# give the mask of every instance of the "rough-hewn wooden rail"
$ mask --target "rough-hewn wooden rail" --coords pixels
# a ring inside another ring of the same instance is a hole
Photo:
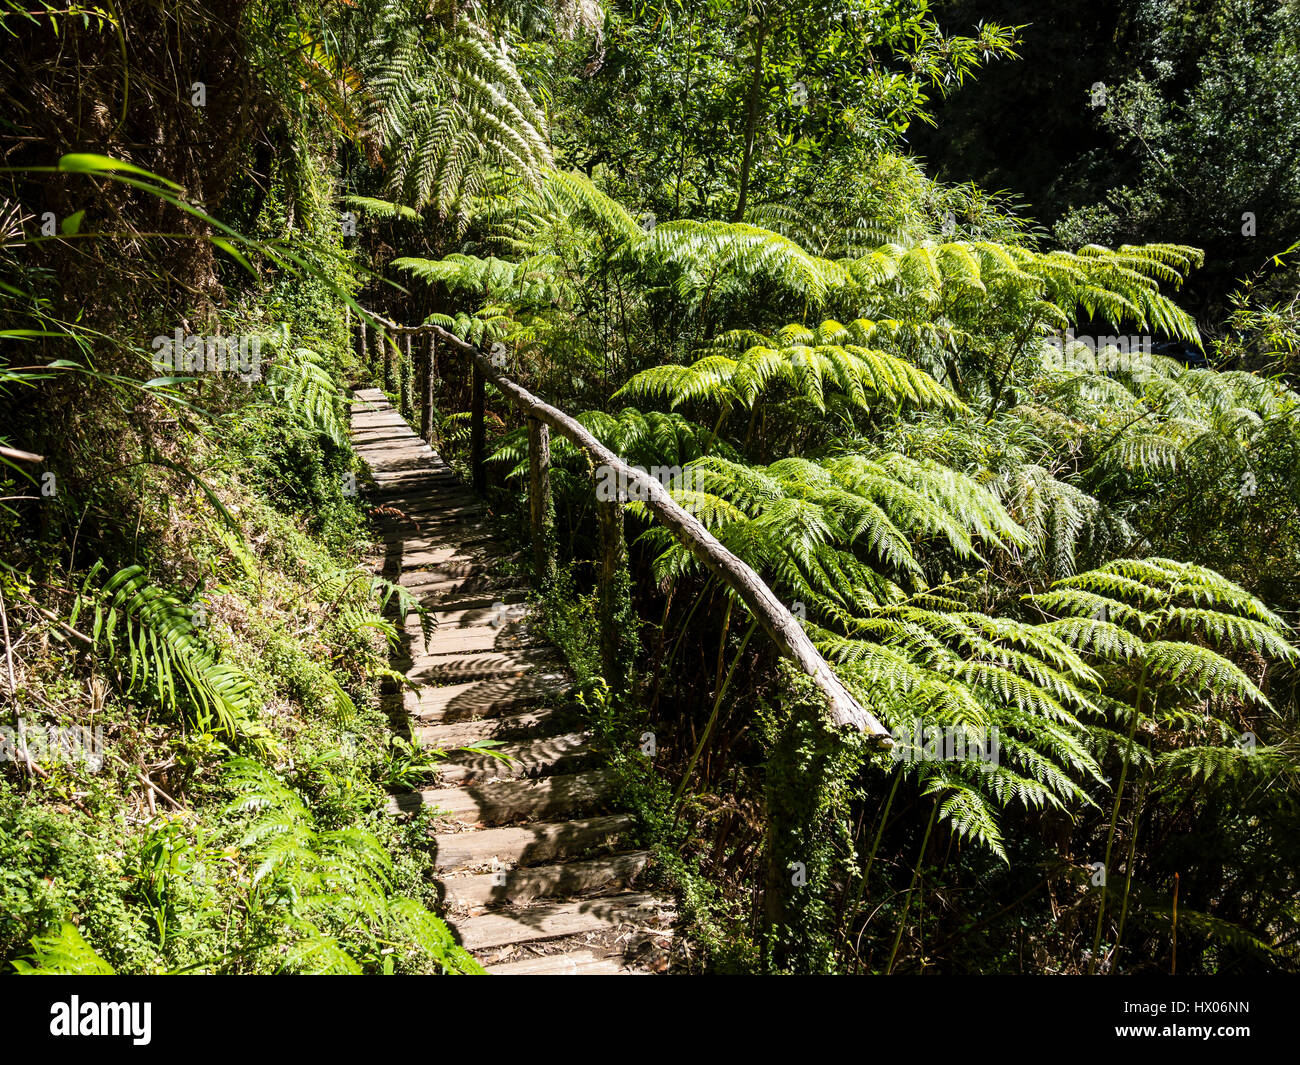
[[[847,690],[789,610],[749,565],[726,548],[696,517],[676,502],[658,479],[622,460],[572,417],[536,397],[504,373],[481,350],[437,325],[404,326],[368,311],[382,329],[398,336],[428,335],[431,341],[421,369],[419,393],[423,404],[422,431],[426,441],[431,441],[432,386],[437,373],[437,343],[445,344],[470,357],[473,370],[471,413],[471,465],[474,487],[480,491],[485,484],[484,459],[485,382],[489,380],[527,418],[530,468],[529,495],[532,543],[539,573],[552,564],[547,546],[550,542],[549,430],[554,429],[588,455],[598,469],[609,469],[619,485],[634,486],[639,499],[708,570],[739,596],[779,650],[813,680],[825,696],[832,721],[839,727],[855,729],[871,737],[881,746],[892,746],[891,734]],[[624,551],[621,502],[597,502],[607,569]]]

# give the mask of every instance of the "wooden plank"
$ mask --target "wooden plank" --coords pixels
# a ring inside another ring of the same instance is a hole
[[[471,655],[429,656],[406,670],[407,677],[419,684],[450,684],[491,677],[516,676],[535,671],[554,672],[563,668],[563,664],[552,649],[542,646],[480,653]]]
[[[457,554],[478,557],[506,556],[499,549],[499,540],[483,526],[477,527],[465,525],[437,531],[431,530],[424,535],[404,536],[396,532],[385,532],[381,541],[386,547],[401,547],[406,556],[425,552],[452,551],[452,558]]]
[[[511,866],[542,862],[555,858],[579,857],[605,847],[613,846],[634,828],[634,819],[629,814],[614,814],[605,816],[456,833],[438,834],[432,837],[435,868],[441,871],[487,869],[495,859],[500,865]]]
[[[400,583],[413,591],[425,585],[448,580],[464,580],[477,576],[488,576],[495,572],[499,573],[503,556],[491,556],[485,555],[477,558],[451,557],[439,562],[419,560],[406,565],[400,558],[394,558],[390,564],[386,560],[381,571],[393,581],[400,577]]]
[[[517,602],[527,597],[528,593],[515,587],[516,581],[509,576],[487,572],[467,578],[448,578],[433,574],[429,580],[423,579],[424,575],[414,571],[403,580],[402,584],[428,608],[437,608],[445,604],[452,608],[461,603],[479,603],[485,601]]]
[[[447,920],[467,950],[478,951],[513,944],[599,932],[629,924],[641,927],[662,923],[668,911],[664,903],[648,894],[627,893],[607,897],[533,906],[510,913],[491,913],[476,917]]]
[[[403,570],[422,569],[435,569],[441,566],[465,563],[469,564],[487,561],[499,562],[512,557],[506,553],[494,548],[491,541],[481,540],[473,544],[449,543],[438,546],[419,546],[419,541],[387,545],[399,549],[401,563]]]
[[[446,488],[450,489],[460,487],[460,483],[452,470],[440,471],[427,469],[405,473],[384,474],[376,478],[376,487],[369,493],[386,497],[417,492],[423,490],[426,495],[435,493],[439,489]],[[468,500],[475,498],[467,493],[461,497]]]
[[[423,653],[417,653],[409,660],[411,669],[422,669],[427,663],[429,658],[468,652],[504,651],[544,645],[545,641],[540,636],[525,630],[522,626],[511,624],[498,627],[489,625],[450,629],[438,629],[433,632]]]
[[[527,600],[507,602],[496,597],[480,599],[475,605],[432,610],[431,616],[440,630],[445,631],[486,626],[498,628],[520,626],[531,616]],[[419,630],[417,616],[412,613],[407,623],[407,634],[413,637],[417,635]]]
[[[572,682],[566,671],[532,672],[523,676],[489,677],[456,684],[425,688],[418,692],[407,692],[404,697],[404,707],[411,716],[423,723],[438,724],[499,715],[507,711],[535,705],[548,698],[562,694],[570,689]]]
[[[422,806],[433,807],[455,820],[469,824],[498,824],[531,818],[555,818],[574,813],[600,812],[612,791],[612,781],[603,769],[589,772],[530,780],[493,782],[464,788],[431,788],[394,796],[389,805],[390,812],[410,812]]]
[[[499,870],[480,874],[441,879],[445,904],[458,910],[476,912],[491,906],[519,904],[537,899],[582,895],[615,887],[629,888],[648,863],[649,851],[636,851],[605,857],[558,864]]]
[[[536,737],[503,745],[493,751],[511,757],[509,761],[489,755],[477,755],[466,752],[452,752],[438,768],[439,782],[444,785],[455,784],[463,786],[470,782],[483,782],[491,780],[534,779],[577,771],[591,762],[593,753],[589,735],[580,731],[545,737]]]
[[[571,721],[550,707],[497,716],[466,719],[429,725],[414,724],[412,732],[423,744],[440,749],[448,750],[484,739],[511,739],[526,735],[541,736],[562,732]]]
[[[601,956],[589,951],[568,952],[534,956],[514,961],[485,966],[490,975],[520,976],[533,975],[653,975],[646,970],[630,967],[619,955]]]

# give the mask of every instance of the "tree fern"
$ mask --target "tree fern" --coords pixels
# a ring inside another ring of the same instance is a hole
[[[377,0],[357,12],[370,36],[362,54],[362,71],[366,88],[368,121],[383,145],[390,195],[412,207],[434,206],[443,216],[456,214],[464,225],[468,203],[493,169],[506,168],[531,181],[551,162],[544,117],[521,80],[504,41],[496,40],[465,13],[448,25],[404,0]]]
[[[814,330],[792,325],[771,339],[747,331],[728,333],[718,340],[709,353],[690,366],[663,365],[646,370],[632,378],[616,395],[646,399],[663,398],[674,408],[688,402],[719,408],[724,415],[735,406],[748,411],[770,389],[780,382],[824,411],[826,391],[831,387],[864,411],[879,402],[892,407],[905,404],[959,413],[965,406],[933,378],[904,359],[864,344],[872,323],[857,321],[846,327],[828,320]]]
[[[1208,753],[1210,747],[1226,748],[1225,738],[1248,730],[1251,713],[1271,707],[1263,691],[1229,655],[1245,655],[1292,664],[1300,660],[1300,652],[1289,642],[1287,626],[1255,597],[1210,569],[1165,558],[1118,559],[1098,569],[1057,582],[1049,591],[1027,597],[1032,604],[1063,619],[1044,626],[1093,657],[1106,680],[1111,730],[1127,725],[1125,739],[1114,744],[1122,758],[1102,863],[1109,869],[1128,775],[1135,765],[1145,773],[1158,770],[1157,788],[1179,787],[1178,772],[1198,767],[1208,776],[1237,761],[1235,755]],[[1100,898],[1092,953],[1095,958],[1102,940],[1108,899]],[[1117,940],[1121,933],[1133,872],[1130,866],[1126,877]],[[1102,732],[1097,738],[1107,746],[1118,737]],[[1176,753],[1201,748],[1197,754]]]

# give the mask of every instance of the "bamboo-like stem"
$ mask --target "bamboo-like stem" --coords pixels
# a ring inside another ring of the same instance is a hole
[[[905,927],[912,897],[919,879],[929,839],[939,811],[939,802],[936,797],[922,841],[902,912],[900,916],[897,930],[886,970],[886,975],[891,974],[897,957]]]
[[[1088,971],[1090,976],[1095,973],[1104,924],[1107,893],[1106,880],[1109,876],[1110,862],[1120,806],[1133,750],[1135,735],[1141,716],[1141,707],[1144,695],[1149,666],[1144,666],[1139,681],[1120,776],[1116,789],[1110,820],[1102,867],[1103,881],[1097,919]]]
[[[1144,768],[1143,779],[1135,796],[1132,822],[1126,866],[1125,880],[1121,903],[1121,910],[1116,935],[1114,960],[1110,970],[1111,974],[1116,973],[1118,966],[1118,956],[1125,926],[1136,852],[1136,844],[1143,799],[1149,787],[1150,766]]]
[[[851,905],[846,912],[846,916],[856,912],[869,883],[869,875],[881,842],[886,824],[896,795],[904,775],[902,767],[899,767],[882,812],[872,845],[866,860],[856,894]],[[863,930],[859,934],[858,943],[866,927],[865,923]],[[855,944],[854,950],[855,958],[857,957],[857,949]]]
[[[717,718],[725,694],[729,687],[741,660],[746,646],[757,626],[757,620],[750,624],[742,640],[723,684],[717,694],[712,711],[685,771],[674,798],[674,804],[677,809],[677,816],[680,817],[681,805],[683,795],[695,766],[701,754]]]

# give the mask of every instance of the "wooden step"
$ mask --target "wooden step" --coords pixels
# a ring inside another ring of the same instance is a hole
[[[382,506],[416,517],[423,522],[452,521],[475,515],[483,515],[487,510],[485,502],[479,497],[467,491],[416,492],[408,496],[398,496],[385,499]]]
[[[379,491],[391,492],[427,493],[430,488],[445,489],[472,496],[472,492],[459,480],[454,471],[447,467],[437,467],[428,462],[405,469],[389,470],[372,468],[372,478]]]
[[[594,899],[583,899],[534,906],[501,913],[490,913],[475,917],[447,920],[464,947],[471,951],[479,951],[507,945],[605,931],[629,924],[639,928],[660,925],[671,911],[662,901],[646,894],[626,893]]]
[[[383,528],[406,528],[407,524],[432,529],[455,528],[461,525],[481,524],[487,508],[478,501],[456,506],[433,506],[421,499],[418,507],[401,499],[387,499],[374,517]]]
[[[415,436],[410,427],[396,411],[388,412],[359,412],[353,415],[353,433],[355,438],[382,430],[387,430],[400,435],[403,440],[409,440]]]
[[[492,531],[482,514],[456,514],[444,519],[400,512],[401,516],[382,511],[373,516],[380,534],[378,541],[382,545],[374,553],[387,555],[395,541],[405,545],[415,544],[423,548],[446,546],[462,542],[481,544],[491,542]]]
[[[630,966],[617,954],[602,956],[588,950],[583,950],[530,957],[486,966],[489,975],[653,975],[647,970]]]
[[[439,782],[444,784],[455,783],[463,787],[469,781],[480,782],[528,778],[532,779],[564,773],[572,773],[589,763],[593,755],[589,735],[580,731],[545,737],[537,737],[503,744],[492,749],[496,754],[508,756],[509,760],[490,754],[476,754],[466,751],[454,751],[438,766]]]
[[[416,569],[401,566],[399,559],[394,559],[391,564],[386,561],[378,571],[390,580],[401,584],[414,592],[426,585],[442,581],[464,581],[471,578],[486,577],[501,573],[501,562],[505,555],[494,558],[454,558],[435,565],[426,565]]]
[[[411,730],[423,745],[449,750],[485,739],[508,741],[532,735],[537,737],[561,733],[572,723],[571,716],[549,707],[494,717],[430,725],[417,725]]]
[[[442,872],[457,870],[479,870],[490,868],[493,862],[509,867],[540,863],[556,858],[574,858],[616,845],[618,840],[631,832],[634,826],[634,818],[626,813],[558,822],[546,822],[457,833],[442,833],[433,836],[435,868]]]
[[[571,688],[571,680],[565,671],[533,671],[521,676],[496,676],[454,684],[422,688],[419,692],[406,691],[399,697],[389,698],[390,705],[399,701],[407,713],[422,723],[448,723],[496,716],[511,710],[535,705],[544,700],[561,696]]]
[[[385,532],[380,541],[384,548],[401,547],[406,555],[450,548],[458,548],[477,553],[491,553],[486,548],[493,544],[500,550],[500,541],[490,528],[480,523],[476,526],[461,525],[440,529],[426,529],[426,535],[414,535],[395,530]]]
[[[432,451],[424,445],[395,444],[382,440],[373,445],[354,444],[354,450],[365,460],[374,480],[381,483],[391,474],[415,472],[439,474],[431,466]]]
[[[425,458],[421,468],[436,469],[437,461],[430,449],[417,438],[413,440],[409,433],[404,433],[401,426],[377,424],[371,427],[354,430],[352,438],[353,450],[370,464],[371,459],[379,459],[390,454],[419,453]]]
[[[443,901],[449,907],[474,914],[493,906],[521,904],[536,899],[583,895],[616,887],[628,888],[645,868],[650,857],[646,850],[567,863],[508,869],[504,867],[488,873],[446,878],[439,881],[444,892]]]
[[[402,575],[401,584],[427,607],[436,606],[444,599],[450,601],[460,597],[475,595],[483,597],[517,589],[520,578],[488,570],[484,570],[467,576],[451,576],[436,574],[427,574],[416,571]]]
[[[481,506],[481,499],[463,486],[451,472],[422,471],[403,475],[388,475],[376,479],[375,485],[366,493],[368,497],[376,497],[386,501],[400,499],[410,502],[418,502],[434,507],[477,504]]]
[[[404,671],[406,676],[417,685],[450,684],[492,677],[517,676],[536,671],[549,673],[561,670],[562,664],[551,648],[541,645],[530,645],[522,647],[465,654],[426,655],[417,660],[395,661],[393,667]]]
[[[497,628],[524,621],[532,612],[526,600],[507,601],[497,597],[481,597],[470,603],[450,604],[443,602],[430,612],[439,629],[446,631],[487,625]],[[419,630],[418,615],[413,614],[408,617],[408,631],[413,634]]]
[[[420,670],[437,663],[432,661],[439,658],[486,652],[505,652],[546,645],[542,637],[517,624],[499,626],[483,625],[454,629],[437,628],[431,633],[427,644],[411,649],[416,652],[410,659],[394,658],[392,666],[409,674],[411,670]]]
[[[424,604],[438,622],[451,622],[451,612],[476,610],[489,611],[503,603],[506,607],[516,608],[527,603],[530,593],[526,587],[505,587],[478,591],[473,590],[459,591],[428,597]]]
[[[499,781],[459,788],[432,788],[394,795],[388,807],[391,812],[412,812],[424,805],[461,823],[495,825],[531,819],[553,819],[572,814],[602,812],[613,790],[612,780],[604,769],[581,773],[552,776],[535,780]]]
[[[510,552],[490,547],[491,540],[481,540],[473,544],[447,543],[435,546],[405,544],[395,545],[400,549],[395,552],[390,548],[384,551],[386,566],[391,565],[390,557],[395,555],[403,571],[417,570],[436,571],[444,566],[488,562],[499,564],[512,556]]]

